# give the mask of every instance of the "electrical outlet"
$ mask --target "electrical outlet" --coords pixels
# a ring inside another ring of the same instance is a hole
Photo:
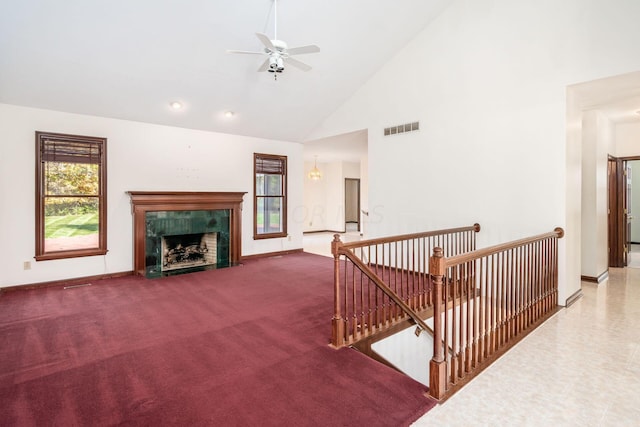
[[[30,270],[31,268],[31,262],[29,261],[25,261],[23,264],[23,269],[26,270]]]

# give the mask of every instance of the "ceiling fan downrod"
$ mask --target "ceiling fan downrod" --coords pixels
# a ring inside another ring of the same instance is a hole
[[[274,39],[277,40],[278,40],[277,33],[277,0],[274,0]]]

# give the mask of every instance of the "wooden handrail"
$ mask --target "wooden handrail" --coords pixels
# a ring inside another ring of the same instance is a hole
[[[564,230],[558,226],[553,232],[545,233],[530,237],[524,238],[501,244],[494,245],[489,247],[458,255],[445,258],[445,267],[450,267],[472,261],[479,258],[502,252],[552,237],[562,238],[564,235]]]
[[[479,232],[481,228],[479,224],[475,223],[474,225],[470,226],[423,232],[378,238],[357,241],[345,243],[341,242],[338,248],[343,249],[350,249],[367,246],[371,246],[388,243],[406,240],[450,234],[458,233],[468,231],[472,231]],[[337,235],[339,238],[339,234],[335,234],[334,239]],[[333,253],[334,257],[337,253]]]
[[[420,335],[420,331],[428,331],[433,336],[433,330],[421,319],[417,313],[413,310],[390,288],[372,271],[358,258],[348,251],[346,251],[341,253],[346,256],[355,265],[381,290],[392,300],[415,322],[419,329],[419,331],[416,331],[416,335]]]

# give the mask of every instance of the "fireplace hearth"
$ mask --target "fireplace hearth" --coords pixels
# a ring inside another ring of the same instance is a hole
[[[134,253],[134,272],[150,278],[214,268],[221,268],[239,264],[241,253],[241,212],[243,193],[215,192],[149,192],[129,191],[133,213]]]

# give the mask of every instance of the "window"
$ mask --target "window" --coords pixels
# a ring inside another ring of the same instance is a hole
[[[106,138],[100,138],[40,132],[36,133],[36,261],[45,260],[98,255],[106,254]]]
[[[255,177],[254,186],[254,239],[285,237],[287,233],[286,208],[286,182],[287,160],[286,156],[263,154],[254,153],[254,172]]]

